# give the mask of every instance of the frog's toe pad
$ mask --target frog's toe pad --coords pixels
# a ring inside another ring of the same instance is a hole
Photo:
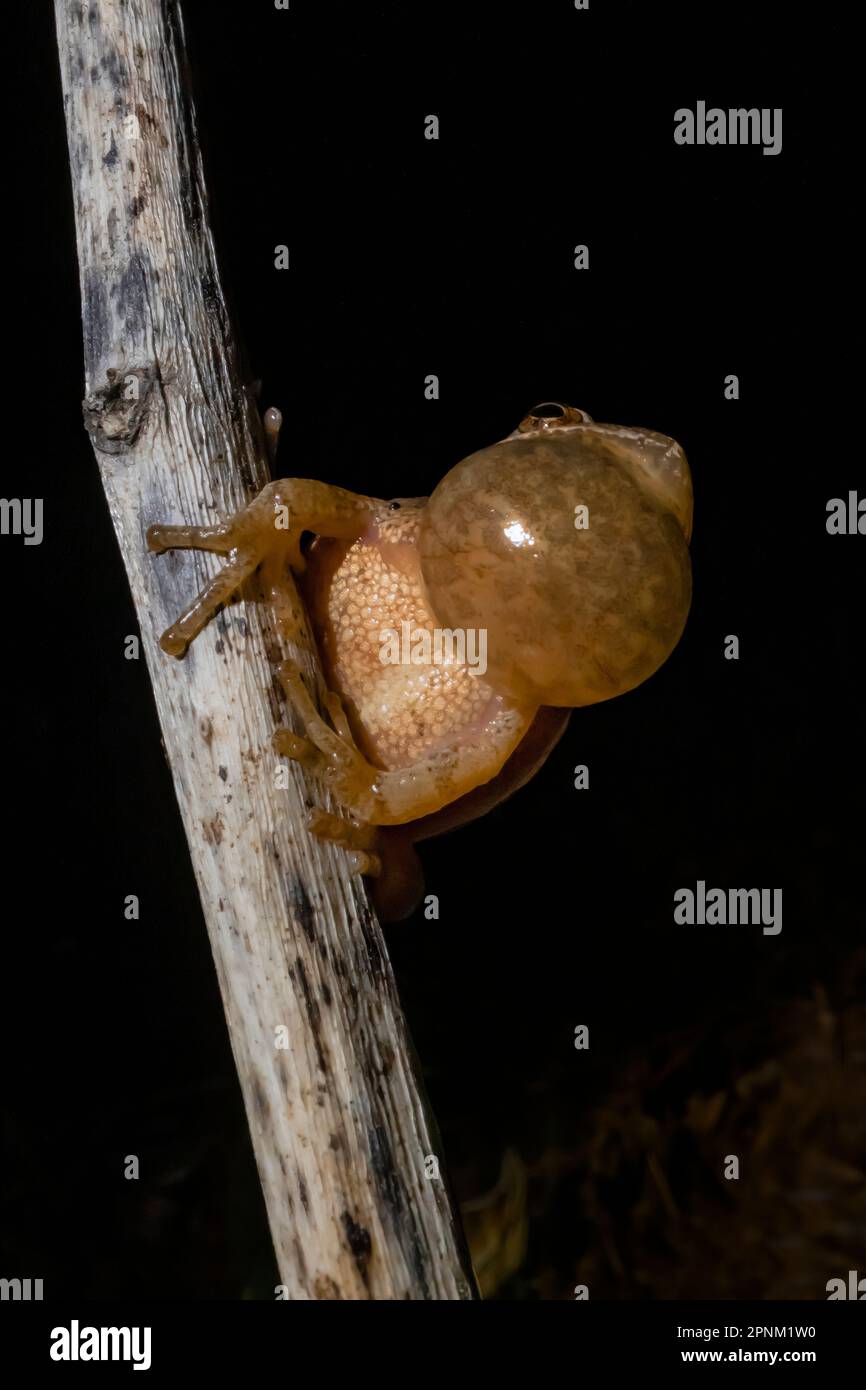
[[[347,850],[352,873],[372,877],[378,876],[382,870],[381,858],[374,850],[377,838],[375,828],[366,824],[357,824],[344,818],[325,811],[321,808],[315,808],[307,817],[307,827],[310,832]]]
[[[320,771],[325,761],[317,748],[307,739],[284,727],[278,727],[275,731],[273,737],[273,745],[276,752],[284,756],[292,758],[313,771]]]

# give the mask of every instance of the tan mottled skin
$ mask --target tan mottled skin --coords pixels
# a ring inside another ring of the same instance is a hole
[[[354,819],[314,811],[309,827],[353,852],[357,869],[374,876],[373,893],[385,921],[408,915],[424,890],[413,843],[482,814],[532,776],[564,730],[570,708],[603,700],[635,687],[662,664],[680,637],[690,602],[691,482],[682,449],[664,435],[594,424],[582,413],[562,406],[558,418],[529,415],[511,437],[464,460],[448,473],[430,498],[384,502],[302,478],[274,481],[243,511],[221,527],[151,527],[147,541],[154,551],[189,545],[228,554],[230,561],[161,640],[164,650],[180,656],[211,614],[257,566],[286,636],[295,637],[299,623],[284,581],[286,562],[301,572],[301,533],[316,533],[302,587],[330,689],[326,723],[291,663],[279,673],[304,723],[306,738],[278,729],[274,745],[326,780]],[[418,629],[485,629],[488,670],[476,675],[452,657],[436,665],[382,664],[382,635],[405,622]],[[588,507],[589,527],[575,528],[575,507]]]

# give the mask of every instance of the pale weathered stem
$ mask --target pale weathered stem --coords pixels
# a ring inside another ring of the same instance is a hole
[[[207,923],[283,1283],[291,1298],[463,1299],[474,1296],[461,1234],[444,1181],[429,1177],[425,1158],[439,1156],[380,929],[342,852],[311,839],[303,826],[310,790],[293,764],[281,791],[271,743],[274,727],[286,715],[272,669],[280,645],[269,613],[249,595],[210,624],[181,663],[160,652],[155,641],[220,561],[192,551],[156,558],[145,549],[145,531],[153,521],[215,523],[247,501],[267,479],[257,412],[240,377],[209,224],[178,6],[171,0],[55,0],[82,288],[86,388],[85,415],[135,602],[158,712]],[[298,655],[308,674],[320,679],[310,647]],[[289,1048],[276,1046],[281,1025]]]

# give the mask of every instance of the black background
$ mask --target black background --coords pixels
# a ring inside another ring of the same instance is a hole
[[[798,17],[789,5],[568,4],[434,6],[215,4],[184,5],[218,246],[252,371],[285,418],[279,470],[381,496],[426,494],[459,458],[506,435],[536,401],[565,400],[601,420],[644,425],[675,436],[687,451],[695,480],[694,607],[682,642],[662,670],[632,695],[578,713],[544,769],[517,797],[474,825],[422,848],[428,887],[441,901],[438,923],[415,917],[386,936],[459,1191],[467,1195],[490,1183],[509,1144],[531,1165],[571,1150],[631,1058],[668,1056],[703,1039],[684,1087],[708,1095],[742,1062],[722,1040],[746,1030],[748,1054],[772,1052],[772,1010],[814,989],[846,990],[862,933],[862,726],[853,664],[861,636],[863,539],[826,535],[826,500],[864,486],[858,391],[844,336],[851,307],[853,153],[840,59],[850,41],[826,5]],[[7,410],[3,495],[45,497],[43,546],[3,537],[5,720],[3,1189],[0,1208],[3,1268],[94,1297],[268,1296],[276,1277],[212,965],[143,662],[124,661],[123,638],[137,627],[90,446],[81,425],[80,307],[60,90],[50,6],[22,7],[16,119],[5,158],[10,227]],[[567,1298],[591,1222],[577,1189],[551,1179],[534,1198],[529,1266],[503,1296]],[[773,939],[752,928],[675,928],[671,894],[700,877],[710,885],[783,887],[784,932]],[[783,149],[676,147],[672,113],[696,103],[784,108]],[[609,1296],[664,1295],[623,1275]],[[866,1234],[839,1247],[866,1271]],[[124,1154],[142,1156],[141,1182],[122,1180]],[[126,894],[141,896],[141,922],[123,919]],[[590,1025],[590,1053],[573,1050],[576,1024]],[[274,246],[290,245],[291,271],[274,271]],[[589,764],[590,791],[572,789],[575,764]],[[427,113],[440,116],[439,142],[422,138]],[[575,244],[589,245],[590,270],[574,271]],[[440,376],[441,400],[424,400],[426,374]],[[723,399],[726,374],[739,375],[740,400]],[[740,636],[739,662],[722,658],[729,633]],[[712,1277],[683,1296],[715,1296]]]

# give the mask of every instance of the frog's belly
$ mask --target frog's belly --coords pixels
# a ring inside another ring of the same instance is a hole
[[[505,703],[476,671],[483,667],[484,639],[478,634],[442,635],[426,605],[414,542],[385,543],[374,534],[351,544],[317,539],[309,556],[310,568],[304,587],[329,685],[339,693],[359,745],[372,762],[386,769],[409,766],[487,722]]]

